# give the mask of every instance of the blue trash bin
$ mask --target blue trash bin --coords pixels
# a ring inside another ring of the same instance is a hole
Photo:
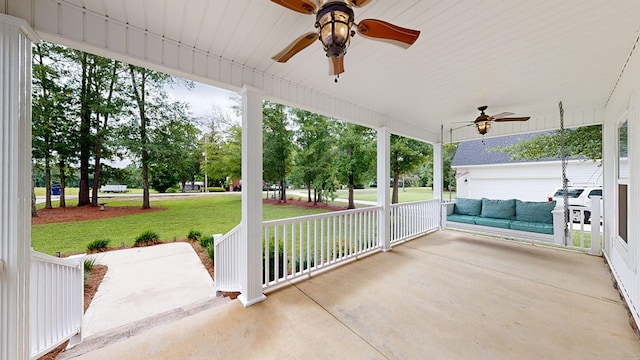
[[[60,195],[61,191],[61,186],[56,184],[51,186],[51,195]]]

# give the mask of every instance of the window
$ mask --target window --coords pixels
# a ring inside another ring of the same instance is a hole
[[[628,150],[628,120],[626,120],[618,126],[618,165],[617,169],[618,173],[617,183],[618,201],[618,235],[620,239],[626,243],[628,243],[628,235],[627,237],[628,227],[627,217],[628,209],[628,183],[629,173]]]
[[[593,196],[598,196],[602,197],[602,189],[599,189],[595,190],[591,190],[588,196],[590,199]]]

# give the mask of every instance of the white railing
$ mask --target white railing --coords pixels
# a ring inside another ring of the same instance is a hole
[[[216,293],[226,291],[231,292],[240,291],[241,286],[240,277],[241,241],[241,225],[239,224],[223,236],[219,237],[214,237],[215,250],[214,251],[214,272]]]
[[[592,197],[591,207],[569,206],[569,237],[566,242],[567,247],[584,250],[588,250],[590,254],[600,256],[601,254],[601,232],[600,215],[601,197]],[[588,225],[584,219],[589,219]]]
[[[30,299],[30,349],[31,359],[36,358],[44,354],[76,335],[81,335],[81,329],[84,310],[84,254],[64,259],[32,251],[31,258]]]
[[[309,276],[312,272],[335,265],[379,249],[377,228],[381,207],[375,207],[327,213],[316,215],[263,222],[263,290],[276,286],[281,283],[305,276]]]
[[[397,243],[439,228],[440,224],[441,208],[439,200],[431,200],[392,204],[391,207],[391,243]]]

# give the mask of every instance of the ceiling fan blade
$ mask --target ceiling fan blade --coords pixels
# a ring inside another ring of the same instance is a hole
[[[508,116],[514,115],[514,113],[510,112],[505,112],[501,113],[490,116],[493,119],[499,119],[504,118]]]
[[[328,58],[329,64],[329,75],[336,76],[344,72],[344,56],[343,56],[336,58],[330,57]]]
[[[289,60],[293,56],[310,45],[318,39],[318,34],[314,32],[309,32],[299,37],[295,40],[287,47],[277,54],[272,57],[273,60],[283,63]]]
[[[376,40],[380,40],[389,42],[402,47],[406,49],[412,45],[418,38],[420,34],[420,31],[400,27],[378,19],[366,19],[359,22],[357,27],[358,33],[364,37]]]
[[[370,0],[349,0],[348,2],[353,6],[357,7],[361,7],[365,5],[370,2],[372,1]]]
[[[530,117],[515,117],[511,118],[502,118],[492,120],[495,122],[502,122],[521,121],[526,121],[530,119]]]
[[[322,0],[270,0],[273,2],[294,11],[305,14],[311,14],[316,12],[322,4]]]

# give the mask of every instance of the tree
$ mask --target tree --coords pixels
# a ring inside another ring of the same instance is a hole
[[[206,155],[206,159],[205,163],[201,164],[201,171],[207,174],[208,178],[214,180],[219,186],[226,186],[225,181],[230,180],[240,179],[241,175],[242,145],[241,141],[242,129],[238,123],[230,118],[229,114],[214,106],[211,118],[209,117],[206,124],[208,129],[202,138],[202,150]]]
[[[56,154],[67,155],[67,145],[73,142],[74,127],[69,121],[69,104],[73,104],[71,93],[65,85],[64,80],[69,74],[66,68],[66,53],[63,47],[47,43],[39,43],[34,45],[33,54],[33,95],[32,112],[33,128],[32,155],[34,159],[39,160],[44,168],[46,193],[45,208],[52,209],[51,196],[51,167],[55,159]],[[61,199],[64,206],[64,195]],[[64,171],[64,165],[60,168]]]
[[[283,105],[270,102],[265,102],[263,106],[263,132],[264,136],[263,143],[263,176],[266,181],[272,182],[280,184],[280,201],[286,202],[286,184],[285,180],[291,171],[293,149],[292,144],[293,136],[293,132],[287,128],[288,124],[288,120],[285,106]]]
[[[166,105],[159,109],[156,125],[150,132],[149,154],[151,182],[152,187],[159,192],[165,192],[168,188],[173,186],[180,180],[183,190],[187,180],[193,180],[198,171],[196,163],[200,156],[200,149],[198,145],[199,130],[191,122],[187,113],[187,104],[178,102]]]
[[[131,83],[131,92],[137,108],[139,125],[137,127],[136,135],[137,139],[129,142],[129,147],[132,152],[139,156],[142,170],[143,198],[142,209],[150,208],[149,185],[149,136],[147,129],[150,124],[150,116],[153,111],[154,104],[150,102],[152,100],[161,101],[167,98],[162,91],[162,86],[171,80],[168,75],[132,65],[129,65],[129,71]]]
[[[517,144],[492,149],[492,151],[503,152],[509,153],[512,159],[516,160],[525,159],[536,160],[544,158],[556,158],[561,154],[560,145],[560,130],[559,130],[533,137],[528,140],[524,140]],[[594,161],[602,160],[602,125],[594,125],[565,130],[565,137],[566,147],[568,156],[581,156]]]
[[[393,177],[393,182],[392,203],[398,203],[398,182],[400,175],[414,171],[422,164],[432,157],[432,148],[429,144],[419,141],[395,135],[391,135],[391,140],[390,151],[391,173]],[[378,184],[378,186],[386,186],[386,184]]]
[[[93,182],[91,202],[91,206],[98,206],[98,190],[101,182],[102,164],[102,160],[105,155],[111,155],[111,150],[106,146],[111,136],[110,119],[119,117],[125,105],[125,101],[122,97],[122,84],[120,84],[120,78],[119,73],[122,69],[120,62],[113,60],[104,64],[102,71],[106,73],[102,77],[107,81],[95,81],[96,93],[100,94],[100,100],[96,103],[94,128],[95,130],[94,167]]]
[[[357,125],[348,123],[339,123],[339,134],[337,144],[337,170],[338,180],[347,184],[349,193],[348,200],[348,209],[355,209],[354,194],[354,189],[357,184],[362,184],[371,178],[376,158],[376,136],[372,129]]]
[[[293,177],[297,179],[306,186],[308,194],[308,202],[312,201],[311,191],[314,190],[313,200],[314,204],[321,200],[321,196],[327,189],[335,172],[334,161],[334,152],[332,148],[336,142],[335,129],[337,122],[321,115],[298,109],[292,109],[292,118],[297,127],[295,134],[295,141],[297,145],[295,153],[295,168],[293,172]]]

